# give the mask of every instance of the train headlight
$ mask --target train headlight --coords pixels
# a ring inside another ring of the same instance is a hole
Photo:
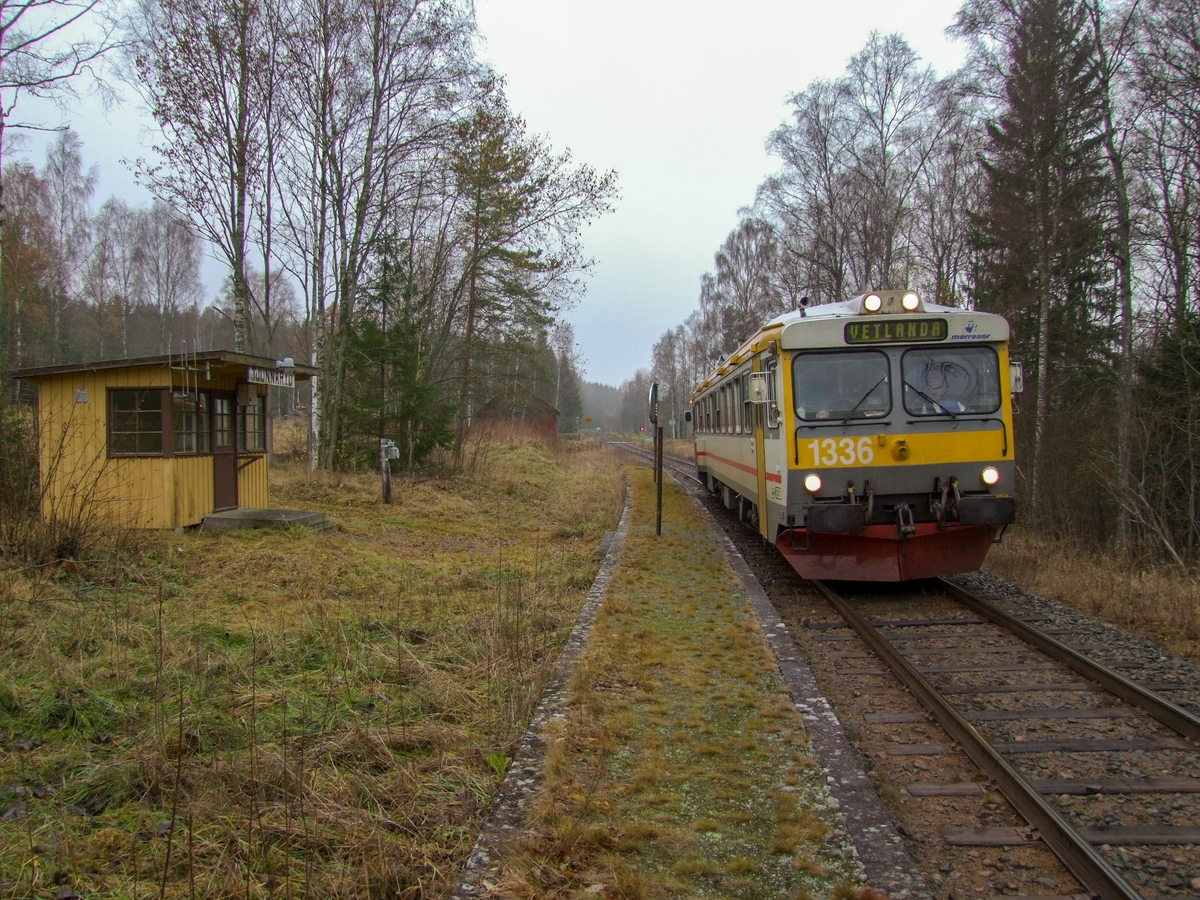
[[[868,294],[863,301],[863,307],[869,312],[876,312],[880,310],[882,305],[881,297],[875,294]]]
[[[982,469],[981,478],[984,484],[990,486],[996,485],[1000,479],[1000,473],[995,467],[989,466]]]
[[[804,486],[809,492],[814,494],[820,490],[822,485],[821,478],[816,473],[811,473],[804,478]]]
[[[912,311],[916,310],[920,304],[919,296],[913,292],[908,292],[903,295],[902,301],[902,305],[905,310]]]

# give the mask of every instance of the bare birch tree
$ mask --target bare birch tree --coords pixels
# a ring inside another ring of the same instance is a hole
[[[200,270],[200,246],[189,225],[170,207],[161,201],[155,201],[141,217],[142,267],[146,298],[158,313],[160,329],[158,341],[161,353],[178,351],[175,325],[181,311],[194,306],[201,298]]]
[[[55,263],[55,279],[50,295],[50,327],[49,344],[51,365],[59,362],[63,346],[62,321],[67,307],[79,299],[91,236],[90,202],[98,179],[98,169],[94,166],[85,172],[83,168],[82,143],[75,131],[63,131],[48,150],[43,175],[47,193],[47,213],[51,227],[51,250]]]
[[[155,146],[158,161],[139,161],[138,178],[158,197],[190,217],[198,232],[217,247],[229,266],[234,289],[235,350],[250,351],[250,302],[247,268],[250,245],[252,197],[263,189],[263,77],[270,69],[270,35],[261,5],[257,0],[140,0],[130,24],[130,49],[138,78],[135,84],[163,133],[163,140]]]
[[[286,100],[280,112],[290,139],[277,164],[284,200],[283,216],[292,263],[304,289],[312,333],[313,361],[322,371],[314,402],[313,443],[320,465],[331,466],[337,442],[349,328],[372,253],[415,196],[424,159],[447,131],[459,86],[472,63],[468,51],[473,22],[465,8],[449,0],[303,0],[297,5],[281,63],[286,73]]]

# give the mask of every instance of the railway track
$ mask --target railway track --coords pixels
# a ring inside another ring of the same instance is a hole
[[[913,846],[914,853],[938,898],[1077,900],[1090,897],[1136,900],[1160,896],[1200,900],[1200,667],[1177,664],[1157,649],[1048,602],[998,604],[959,583],[942,580],[909,585],[857,587],[843,595],[825,584],[801,581],[777,553],[700,488],[692,462],[666,458],[663,466],[687,479],[742,551],[792,630],[852,740],[874,769],[873,777]],[[652,452],[623,444],[641,462],[652,463]]]
[[[671,456],[664,454],[663,459],[663,465],[665,469],[695,485],[699,485],[701,481],[697,478],[695,463],[691,460]],[[652,466],[654,461],[653,451],[628,441],[606,440],[609,445],[618,450],[634,456],[638,461]]]
[[[874,659],[885,664],[887,672],[859,664],[842,667],[843,676],[871,679],[890,673],[910,691],[927,713],[988,780],[923,781],[906,784],[907,792],[920,796],[969,796],[995,789],[1025,821],[1027,827],[962,825],[941,827],[942,839],[957,846],[1012,847],[1040,841],[1050,848],[1087,891],[1103,900],[1139,900],[1178,885],[1156,885],[1152,894],[1128,877],[1129,859],[1118,847],[1195,848],[1200,839],[1200,778],[1165,775],[1114,777],[1094,764],[1121,771],[1135,754],[1144,768],[1175,771],[1182,755],[1195,754],[1200,733],[1200,717],[1162,694],[1194,692],[1200,685],[1184,682],[1139,682],[1059,639],[1063,629],[1041,629],[953,582],[939,581],[944,608],[926,612],[924,617],[870,621],[862,608],[822,583],[813,584],[870,652],[842,654],[842,660]],[[1114,823],[1109,815],[1090,821],[1083,809],[1061,807],[1056,798],[1100,796],[1140,797],[1140,805],[1125,804],[1130,822]],[[1075,765],[1083,755],[1093,756],[1091,771],[1083,777],[1037,777],[1043,765],[1061,765],[1064,755]],[[987,731],[1012,725],[1053,725],[1053,735],[1013,741]],[[867,723],[883,725],[919,722],[926,717],[919,712],[867,714]],[[896,753],[936,757],[950,748],[926,743],[894,746]],[[1191,798],[1166,821],[1152,803],[1163,796]],[[841,622],[818,625],[828,638],[838,638]],[[1113,721],[1131,736],[1110,737]]]

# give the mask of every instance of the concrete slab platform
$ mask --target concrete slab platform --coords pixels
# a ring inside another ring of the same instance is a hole
[[[336,524],[328,521],[324,513],[300,510],[257,508],[240,508],[210,514],[206,516],[201,526],[201,530],[216,531],[265,527],[278,528],[289,528],[299,526],[305,526],[317,531],[336,530]]]

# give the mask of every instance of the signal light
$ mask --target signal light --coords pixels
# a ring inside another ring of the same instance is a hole
[[[920,304],[919,296],[913,292],[907,292],[902,299],[902,305],[905,310],[912,311],[916,310]]]
[[[863,301],[863,307],[869,312],[876,312],[880,310],[882,305],[882,300],[877,294],[868,294]]]
[[[995,467],[989,466],[982,470],[981,477],[984,484],[990,486],[996,485],[1000,479],[1000,473]]]
[[[811,473],[804,478],[804,486],[809,492],[814,494],[821,489],[822,483],[820,476],[814,473]]]

